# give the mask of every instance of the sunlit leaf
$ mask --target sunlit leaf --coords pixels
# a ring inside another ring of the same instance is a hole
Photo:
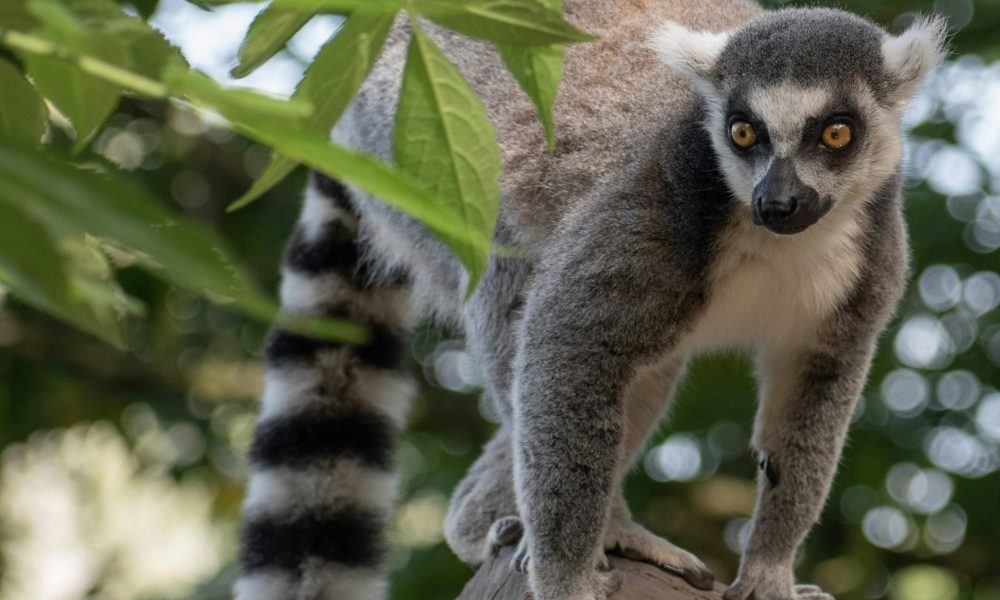
[[[326,132],[331,129],[348,105],[369,72],[377,57],[395,18],[395,13],[358,11],[350,16],[332,39],[323,46],[306,72],[293,97],[307,99],[315,108],[314,113],[305,121],[304,125],[315,131]],[[246,194],[233,204],[231,210],[247,204],[260,196],[290,173],[298,163],[287,156],[274,155],[271,162]]]
[[[395,126],[393,145],[394,157],[398,166],[415,177],[429,189],[443,206],[460,218],[464,227],[479,239],[487,240],[491,238],[499,208],[500,155],[495,133],[481,102],[456,68],[433,42],[416,28],[408,52]],[[488,254],[480,247],[471,247],[457,240],[444,239],[467,268],[470,277],[469,292],[474,288],[485,267]]]
[[[0,139],[5,139],[27,147],[36,147],[45,131],[48,112],[43,100],[35,87],[29,83],[17,68],[8,61],[0,59]]]
[[[249,74],[283,48],[291,37],[301,29],[314,15],[316,11],[304,10],[284,10],[268,6],[261,11],[252,22],[239,50],[238,57],[238,64],[230,73],[235,77],[240,78]]]
[[[552,111],[562,73],[564,49],[561,45],[538,47],[525,47],[498,45],[497,48],[507,68],[535,105],[543,127],[549,152],[554,149],[554,131]]]
[[[560,12],[545,5],[538,0],[467,0],[460,2],[449,0],[412,0],[411,6],[421,14],[438,23],[463,34],[501,44],[514,44],[524,46],[531,46],[588,41],[596,39],[565,21]]]
[[[329,175],[343,182],[357,187],[420,221],[443,240],[451,240],[485,254],[489,249],[490,238],[465,227],[462,220],[448,207],[441,205],[420,182],[401,171],[383,163],[368,155],[338,146],[324,136],[279,125],[257,128],[237,121],[234,125],[244,135],[274,148],[280,153]]]
[[[497,49],[508,70],[535,105],[545,134],[548,150],[553,152],[555,143],[552,111],[562,73],[564,56],[564,48],[560,45],[537,47],[527,47],[497,44]],[[539,0],[544,6],[561,13],[561,0]]]

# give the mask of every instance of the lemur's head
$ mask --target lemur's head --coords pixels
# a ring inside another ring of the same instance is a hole
[[[918,19],[902,34],[894,37],[869,21],[846,12],[827,9],[791,9],[766,13],[733,32],[716,33],[696,32],[670,22],[654,35],[653,44],[661,59],[690,79],[706,103],[706,126],[726,180],[734,195],[747,204],[754,222],[778,234],[794,234],[808,228],[838,204],[860,205],[898,168],[902,148],[901,110],[926,73],[943,57],[946,31],[944,19]]]

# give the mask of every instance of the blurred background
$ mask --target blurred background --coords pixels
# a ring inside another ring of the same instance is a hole
[[[117,274],[122,289],[147,303],[147,318],[128,321],[128,351],[113,348],[0,295],[0,600],[228,598],[248,448],[261,381],[260,349],[266,328],[155,279],[142,270],[126,267]],[[940,600],[1000,600],[1000,204],[1000,0],[934,0],[837,3],[898,31],[919,11],[947,14],[954,34],[954,53],[909,109],[907,209],[915,266],[909,292],[879,351],[824,517],[805,545],[798,575],[845,599]],[[756,393],[747,359],[732,354],[696,361],[666,425],[628,480],[628,495],[637,518],[703,558],[722,581],[732,580],[754,500],[755,459],[747,449]],[[255,204],[231,215],[223,212],[266,164],[267,152],[206,118],[161,103],[125,101],[91,151],[132,173],[163,198],[221,231],[258,280],[275,290],[282,246],[297,213],[305,172],[299,172]],[[411,362],[424,383],[397,457],[406,481],[392,533],[393,599],[453,599],[471,574],[444,545],[441,525],[449,494],[494,427],[479,408],[476,365],[455,333],[425,326],[412,340]],[[207,12],[181,0],[139,0],[134,8],[152,18],[195,66],[225,81],[242,34],[261,5],[230,5]],[[288,49],[241,83],[286,95],[299,79],[303,66],[340,21],[332,17],[315,20],[294,38]]]

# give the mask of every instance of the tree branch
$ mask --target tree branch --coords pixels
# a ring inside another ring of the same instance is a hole
[[[721,600],[725,587],[717,582],[713,591],[696,590],[679,577],[651,565],[616,556],[609,556],[611,564],[624,574],[624,585],[608,600]],[[458,600],[532,600],[525,575],[512,570],[510,560],[515,547],[507,546],[481,566],[472,579],[467,583]]]

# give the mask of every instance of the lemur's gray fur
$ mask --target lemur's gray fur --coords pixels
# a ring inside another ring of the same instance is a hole
[[[814,586],[795,585],[792,567],[797,548],[821,511],[876,342],[902,292],[909,261],[900,198],[901,113],[904,103],[943,52],[943,25],[937,20],[920,21],[895,37],[862,18],[829,9],[792,9],[766,13],[750,0],[564,0],[566,17],[601,41],[569,46],[555,114],[558,147],[548,155],[532,108],[489,46],[427,26],[484,100],[503,149],[502,208],[495,241],[524,249],[525,256],[494,256],[471,302],[461,302],[466,279],[460,264],[419,224],[365,195],[316,175],[287,255],[281,298],[289,311],[338,315],[371,325],[372,342],[354,347],[316,341],[278,330],[269,338],[266,390],[251,459],[238,598],[372,600],[387,594],[380,558],[381,530],[392,505],[396,480],[390,469],[394,434],[403,426],[412,386],[402,367],[406,331],[426,315],[461,324],[486,369],[486,392],[504,421],[454,495],[444,528],[448,542],[465,562],[477,566],[497,544],[519,543],[514,566],[526,570],[537,600],[604,600],[620,580],[606,565],[605,551],[612,549],[679,573],[697,587],[711,586],[712,576],[699,559],[632,522],[619,483],[654,428],[690,355],[723,347],[743,347],[755,353],[761,392],[753,444],[763,458],[757,507],[737,579],[726,592],[726,599],[830,599]],[[356,101],[333,133],[336,139],[391,161],[392,125],[409,30],[401,19]],[[831,122],[850,126],[851,140],[841,151],[822,145]],[[742,150],[730,137],[737,126],[754,128],[757,144]]]

